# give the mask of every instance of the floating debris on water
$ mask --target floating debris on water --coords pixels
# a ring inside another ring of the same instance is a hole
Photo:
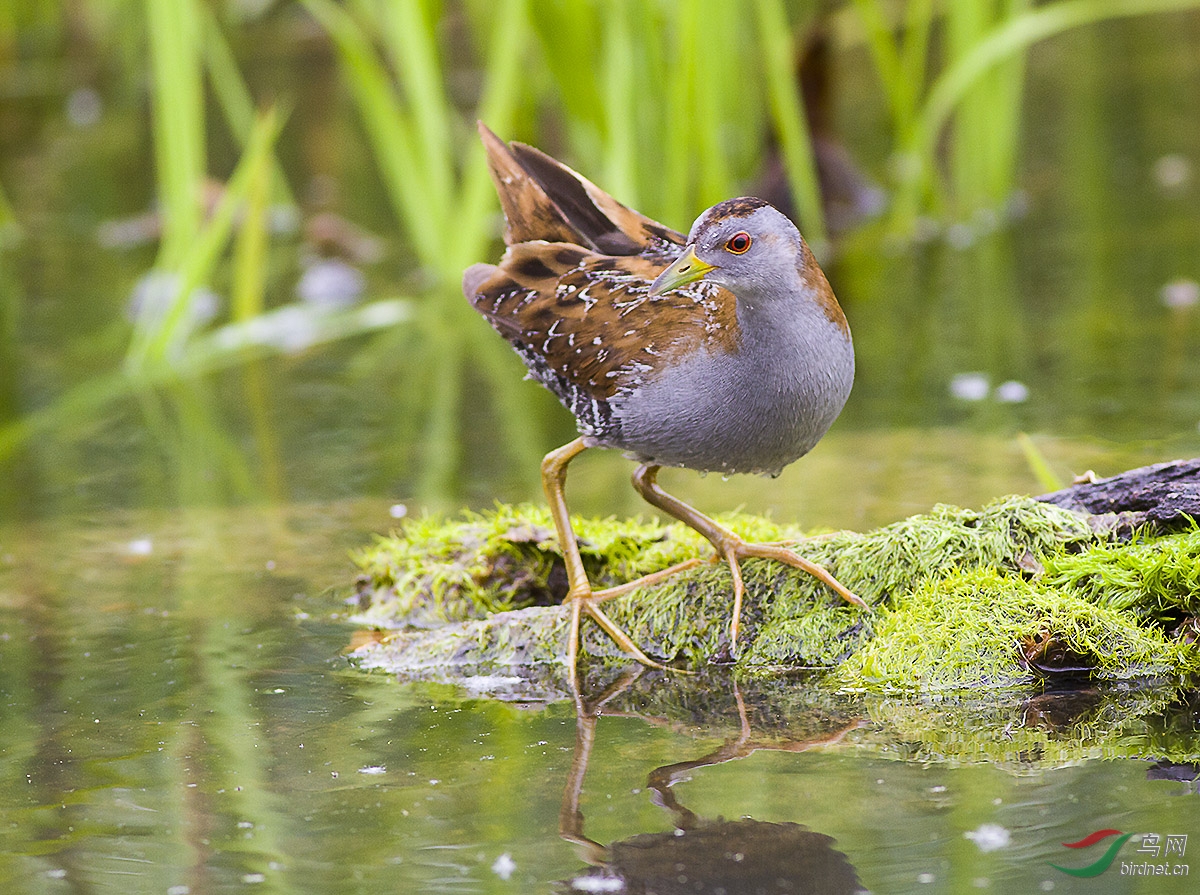
[[[491,868],[493,872],[503,880],[508,880],[517,867],[516,863],[509,853],[505,852],[496,859]]]
[[[988,377],[984,374],[976,372],[956,374],[950,381],[949,388],[951,395],[959,400],[972,401],[980,401],[987,397],[990,389],[990,383]]]
[[[1180,278],[1167,283],[1160,289],[1160,299],[1163,305],[1172,309],[1180,309],[1192,307],[1200,303],[1200,283],[1192,279]]]
[[[1029,398],[1029,389],[1025,384],[1016,380],[1008,380],[997,386],[994,392],[994,399],[1001,403],[1023,403]]]
[[[1155,161],[1152,171],[1154,179],[1158,186],[1165,191],[1180,191],[1190,183],[1192,172],[1191,161],[1181,154],[1171,153],[1162,156]]]
[[[982,852],[991,852],[1008,846],[1011,842],[1011,835],[1008,829],[998,824],[990,823],[984,823],[975,830],[964,832],[963,837],[973,841]]]

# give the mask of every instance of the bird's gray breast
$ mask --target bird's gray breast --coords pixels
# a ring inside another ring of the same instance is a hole
[[[849,395],[854,373],[853,349],[848,333],[818,312],[788,319],[780,327],[776,321],[744,320],[742,340],[736,352],[702,350],[681,360],[612,402],[616,430],[600,443],[623,449],[643,462],[715,472],[776,474],[785,466],[807,453],[832,425]]]

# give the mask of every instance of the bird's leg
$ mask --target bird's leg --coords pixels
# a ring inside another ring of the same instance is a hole
[[[730,648],[735,650],[740,626],[740,614],[744,588],[739,561],[748,558],[772,559],[805,571],[827,585],[846,601],[866,609],[868,605],[839,582],[823,567],[778,544],[748,543],[714,520],[663,490],[656,481],[659,466],[646,464],[638,467],[633,476],[634,486],[647,502],[699,532],[714,546],[718,557],[728,562],[733,579],[734,599],[730,629]]]
[[[571,677],[575,676],[578,655],[581,613],[589,614],[622,650],[630,654],[642,665],[664,670],[665,666],[649,658],[620,627],[615,624],[599,607],[583,565],[577,541],[571,525],[564,492],[567,464],[586,448],[583,438],[578,438],[566,445],[547,454],[542,463],[542,482],[558,536],[567,572],[569,587],[564,602],[569,603],[571,607],[567,660]]]

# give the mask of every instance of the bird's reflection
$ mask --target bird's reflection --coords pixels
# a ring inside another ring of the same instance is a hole
[[[712,895],[746,893],[852,893],[864,891],[848,858],[833,847],[835,839],[792,822],[770,822],[745,817],[733,821],[700,817],[679,802],[671,788],[677,781],[688,778],[696,769],[745,757],[762,748],[796,752],[836,742],[863,722],[856,720],[807,739],[779,741],[769,737],[755,738],[740,688],[732,682],[740,730],[715,751],[701,757],[656,768],[649,773],[647,786],[655,803],[669,811],[675,830],[665,833],[643,833],[605,846],[586,836],[579,802],[600,715],[617,713],[605,708],[643,673],[640,668],[617,680],[595,698],[585,699],[576,687],[576,744],[571,770],[564,791],[560,815],[560,836],[575,845],[589,868],[559,885],[562,891]]]

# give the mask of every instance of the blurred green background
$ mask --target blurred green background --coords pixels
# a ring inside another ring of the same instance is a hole
[[[458,295],[458,275],[471,261],[497,257],[498,211],[473,128],[475,118],[557,155],[628,203],[683,231],[707,204],[743,192],[765,193],[793,213],[825,262],[855,332],[860,375],[840,425],[781,489],[747,480],[718,489],[687,476],[679,484],[731,505],[783,494],[770,507],[818,524],[869,526],[941,500],[971,503],[1008,490],[1039,490],[1094,465],[1101,472],[1195,448],[1200,411],[1195,325],[1197,236],[1197,3],[1175,2],[813,3],[503,2],[21,2],[0,12],[0,252],[0,463],[18,485],[0,496],[0,511],[21,519],[71,508],[324,499],[370,493],[439,509],[536,496],[537,457],[571,435],[571,423]],[[614,456],[579,481],[582,508],[631,512],[610,486],[625,468]],[[605,479],[593,502],[587,479]]]
[[[789,208],[819,253],[854,330],[859,373],[847,410],[818,448],[774,481],[664,472],[668,488],[713,513],[740,507],[811,527],[873,527],[944,502],[976,506],[1003,492],[1042,492],[1092,467],[1102,475],[1200,450],[1200,2],[1157,0],[745,2],[642,0],[346,0],[6,0],[0,4],[0,808],[0,881],[6,891],[229,891],[514,891],[492,865],[511,850],[526,891],[571,873],[577,861],[554,837],[576,729],[569,706],[533,712],[349,672],[339,658],[348,627],[330,614],[351,588],[347,552],[408,515],[540,498],[538,459],[574,435],[572,421],[458,293],[462,267],[499,256],[501,220],[474,131],[475,120],[556,155],[625,202],[683,231],[707,204],[736,194],[763,193]],[[1054,768],[1025,756],[964,768],[853,751],[750,759],[681,788],[709,814],[799,821],[836,836],[873,890],[960,892],[993,878],[996,892],[1043,889],[1060,846],[1100,825],[1187,833],[1186,799],[1168,803],[1132,762]],[[639,788],[650,766],[703,754],[727,733],[605,718],[585,790],[590,835],[606,842],[670,824]],[[571,508],[591,515],[646,512],[627,482],[630,464],[614,453],[591,452],[572,467]],[[1088,703],[1057,721],[1017,703],[1011,721],[1076,744],[1107,703]],[[1167,696],[1148,726],[1194,742],[1194,708]],[[989,820],[1014,831],[1014,848],[985,855],[962,835]]]

